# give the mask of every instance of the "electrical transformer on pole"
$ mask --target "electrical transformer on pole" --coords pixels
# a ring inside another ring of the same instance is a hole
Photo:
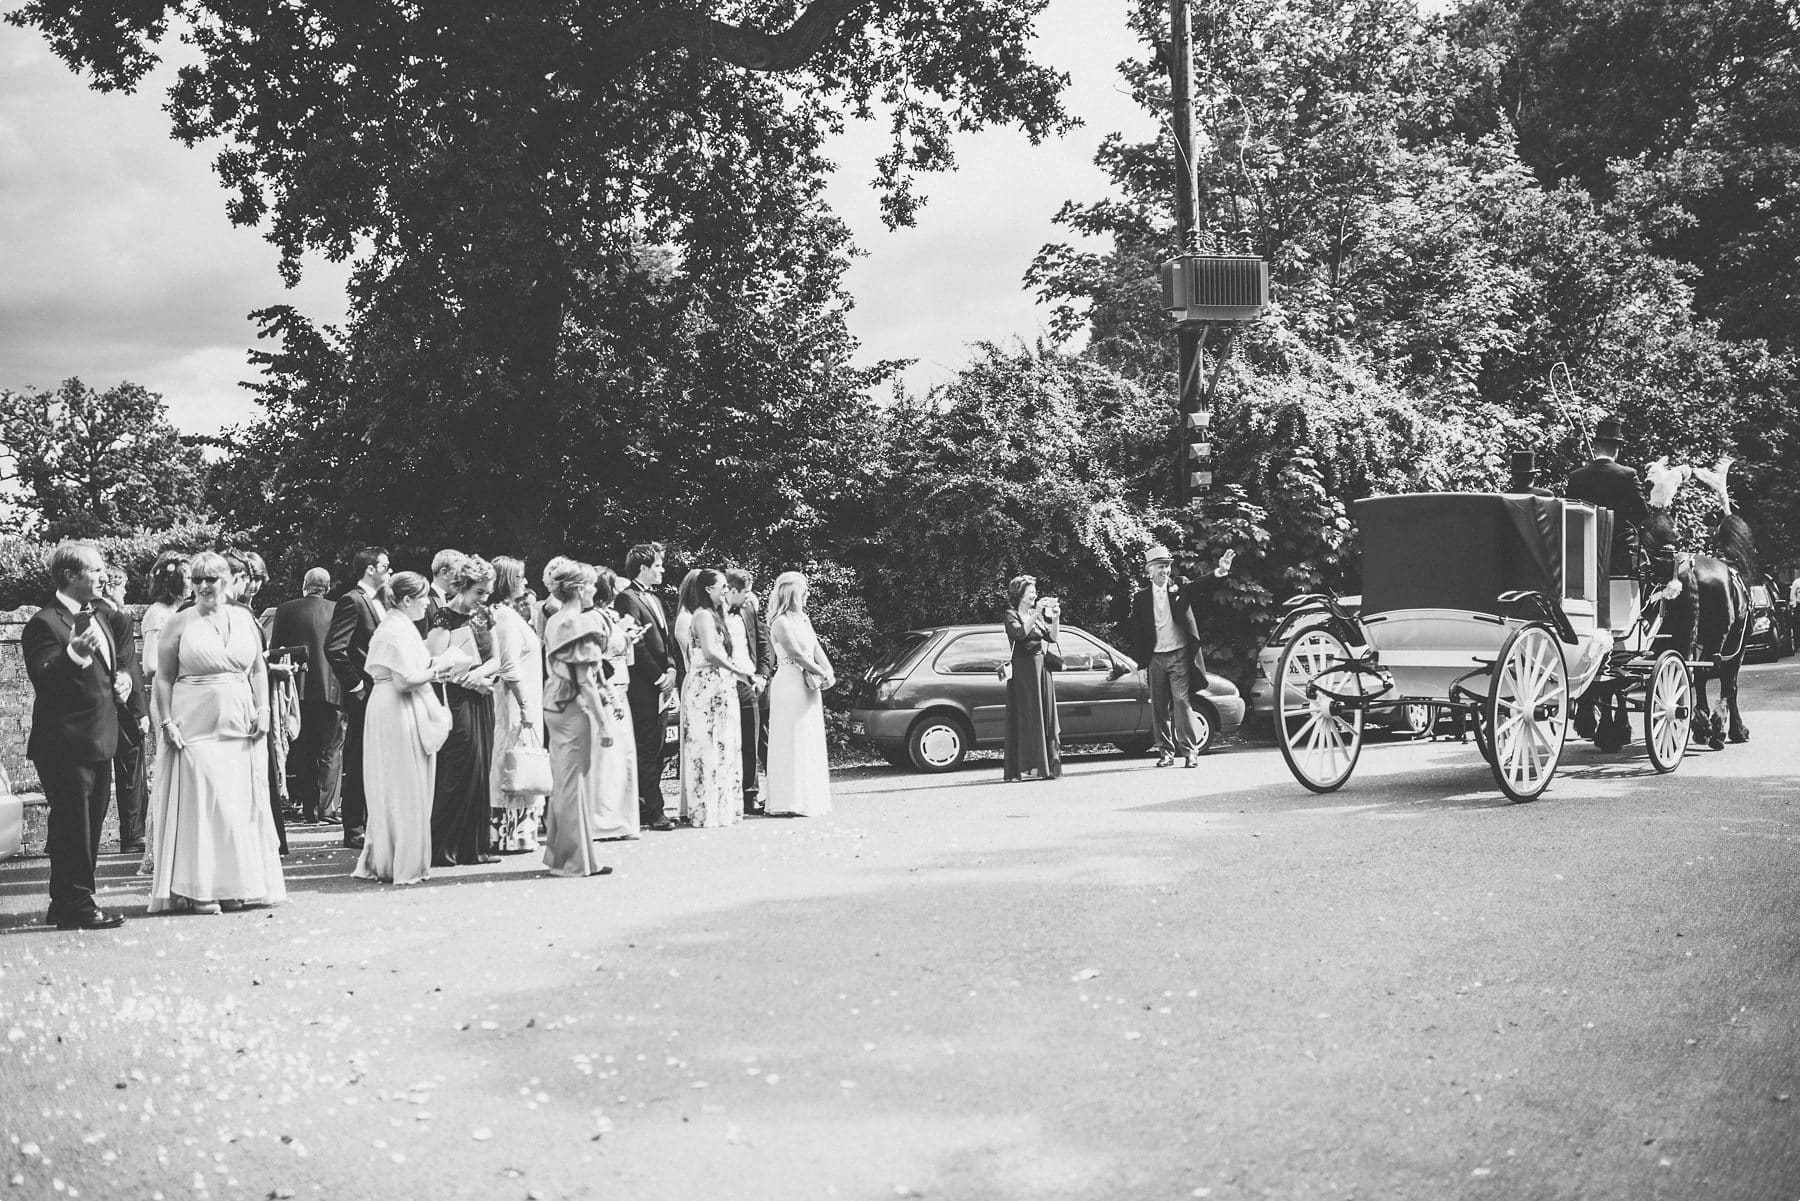
[[[1174,470],[1174,499],[1179,508],[1211,488],[1213,400],[1221,371],[1231,351],[1237,325],[1257,317],[1268,304],[1268,270],[1264,259],[1246,256],[1199,255],[1198,168],[1193,141],[1192,54],[1188,0],[1171,0],[1171,94],[1176,166],[1175,210],[1179,255],[1161,266],[1164,306],[1175,323],[1178,353],[1179,391]]]

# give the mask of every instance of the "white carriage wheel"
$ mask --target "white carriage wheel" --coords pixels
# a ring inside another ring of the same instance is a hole
[[[1548,786],[1560,760],[1568,718],[1568,680],[1563,652],[1548,627],[1533,623],[1516,630],[1505,643],[1493,669],[1485,713],[1491,733],[1490,767],[1500,788],[1515,802],[1535,799]]]
[[[1645,684],[1644,725],[1646,747],[1652,765],[1659,774],[1673,771],[1683,758],[1691,735],[1692,695],[1691,675],[1682,657],[1671,649],[1659,654]]]
[[[1275,684],[1278,740],[1283,756],[1296,779],[1310,790],[1322,793],[1334,791],[1349,779],[1361,751],[1365,712],[1357,707],[1342,713],[1330,697],[1310,691],[1316,681],[1333,691],[1347,694],[1359,688],[1359,677],[1340,668],[1348,656],[1346,645],[1329,630],[1313,627],[1297,633],[1286,644],[1279,659]]]

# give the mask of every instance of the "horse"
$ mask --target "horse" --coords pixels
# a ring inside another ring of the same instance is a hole
[[[1661,628],[1651,653],[1673,648],[1691,662],[1706,662],[1708,666],[1693,669],[1695,700],[1692,722],[1694,737],[1719,751],[1728,739],[1735,744],[1748,741],[1750,735],[1739,710],[1738,683],[1749,612],[1749,593],[1743,577],[1734,566],[1716,557],[1679,551],[1675,524],[1666,511],[1653,511],[1639,532],[1647,558],[1641,581],[1646,610],[1661,605]],[[1708,684],[1715,678],[1720,684],[1720,701],[1730,720],[1713,710],[1708,698]],[[1678,582],[1679,590],[1671,598],[1665,589]]]

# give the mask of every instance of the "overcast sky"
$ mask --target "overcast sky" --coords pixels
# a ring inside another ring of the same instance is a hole
[[[188,150],[171,139],[161,106],[171,71],[166,65],[132,96],[91,92],[30,33],[0,23],[0,388],[48,387],[73,374],[100,388],[128,378],[164,395],[177,426],[204,433],[254,416],[254,405],[238,383],[251,375],[245,356],[255,337],[247,313],[269,304],[289,302],[320,321],[341,320],[345,266],[316,262],[298,289],[285,291],[275,269],[278,256],[256,231],[230,226],[208,149]],[[954,371],[970,341],[1037,336],[1045,319],[1020,282],[1040,244],[1059,237],[1050,218],[1065,198],[1098,199],[1106,183],[1090,160],[1101,136],[1117,128],[1145,137],[1150,126],[1119,91],[1116,63],[1142,53],[1123,28],[1122,13],[1096,0],[1054,0],[1040,23],[1040,57],[1073,77],[1065,104],[1088,123],[1069,137],[1034,148],[1017,132],[995,131],[958,139],[959,171],[924,181],[929,201],[914,228],[890,233],[882,227],[869,181],[881,141],[879,130],[846,137],[833,155],[841,166],[830,199],[870,255],[853,266],[848,282],[858,301],[851,323],[868,360],[905,357],[921,360],[908,382],[920,389]]]

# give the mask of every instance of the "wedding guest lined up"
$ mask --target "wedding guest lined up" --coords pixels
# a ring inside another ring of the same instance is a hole
[[[309,823],[332,819],[338,815],[341,761],[344,736],[344,719],[340,707],[341,690],[336,675],[330,667],[325,650],[335,606],[326,596],[332,581],[326,568],[312,567],[304,574],[301,595],[280,605],[275,611],[270,634],[271,646],[303,648],[306,665],[300,699],[301,729],[287,759],[287,780],[290,797],[298,807],[300,819]]]
[[[601,666],[607,634],[605,622],[595,608],[597,572],[586,565],[566,560],[560,563],[548,587],[559,607],[546,625],[545,646],[549,662],[549,680],[544,699],[544,714],[549,736],[552,789],[546,808],[545,866],[553,876],[585,876],[609,873],[611,869],[599,863],[594,847],[593,815],[600,805],[598,794],[602,783],[601,756],[608,733],[603,711],[607,703],[598,691],[596,678]]]
[[[499,671],[487,602],[494,580],[494,568],[482,558],[441,551],[438,560],[455,555],[442,578],[448,596],[431,618],[426,643],[434,659],[443,659],[456,671],[446,676],[445,697],[451,716],[450,732],[439,752],[432,816],[433,866],[443,867],[496,861],[490,853],[490,766],[493,753],[495,673]]]
[[[165,715],[159,728],[168,762],[158,778],[156,831],[150,912],[176,908],[209,914],[251,903],[274,904],[286,898],[279,846],[268,796],[268,766],[263,735],[269,727],[268,684],[260,636],[250,615],[227,599],[237,593],[232,571],[224,556],[204,551],[190,562],[195,606],[173,615],[158,642],[158,707]]]
[[[352,875],[398,885],[414,883],[427,878],[432,860],[432,818],[437,753],[449,731],[450,715],[432,687],[440,674],[414,624],[423,618],[427,604],[427,580],[415,572],[400,572],[388,585],[392,602],[369,644],[363,667],[373,683],[365,714],[365,751],[362,764],[364,793],[368,807],[364,846]]]
[[[636,839],[639,833],[639,798],[637,745],[628,693],[629,667],[638,641],[645,637],[646,628],[612,608],[618,593],[618,576],[608,568],[595,567],[594,609],[608,632],[602,647],[602,660],[595,677],[602,708],[601,713],[611,738],[602,741],[599,760],[600,781],[596,794],[597,808],[593,818],[595,837],[604,840]]]
[[[769,628],[764,622],[754,592],[754,577],[748,570],[733,568],[724,571],[726,586],[724,620],[738,667],[751,672],[751,679],[737,684],[740,721],[740,752],[742,760],[742,811],[746,816],[763,810],[758,786],[766,743],[766,692],[776,666]]]
[[[363,764],[364,717],[372,683],[364,669],[368,645],[385,613],[384,598],[390,570],[388,553],[381,548],[365,547],[357,553],[352,562],[354,584],[343,593],[336,605],[326,643],[326,657],[338,680],[345,727],[340,787],[344,847],[362,849],[366,819]]]
[[[129,854],[145,852],[145,815],[147,807],[147,735],[150,728],[149,707],[145,692],[145,679],[130,618],[125,609],[126,572],[117,567],[110,567],[95,607],[105,616],[114,645],[119,648],[119,671],[130,681],[123,697],[114,694],[119,716],[120,742],[113,763],[113,779],[118,818],[119,852]]]
[[[792,570],[778,576],[771,594],[768,629],[780,663],[769,691],[769,730],[766,807],[768,813],[815,817],[827,815],[831,808],[830,785],[822,693],[835,685],[835,674],[816,637],[806,609],[810,587],[804,574]]]
[[[523,563],[514,557],[498,556],[493,560],[494,580],[491,597],[492,629],[496,666],[492,676],[496,686],[493,749],[489,783],[495,822],[492,845],[504,852],[531,852],[538,847],[538,825],[544,813],[544,796],[507,793],[502,778],[505,752],[519,742],[543,744],[542,711],[544,676],[543,652],[540,637],[515,606],[527,595]]]
[[[151,571],[150,586],[151,601],[140,619],[141,655],[151,732],[143,744],[147,763],[144,843],[138,875],[149,876],[153,869],[153,810],[147,801],[154,793],[157,773],[164,759],[157,733],[163,716],[157,709],[155,678],[160,637],[168,621],[189,596],[189,557],[184,553],[167,551],[160,554]]]
[[[660,785],[663,761],[663,707],[665,698],[672,695],[677,685],[681,652],[671,634],[669,620],[656,593],[663,579],[664,553],[661,543],[634,544],[626,555],[625,572],[628,582],[615,599],[615,609],[645,629],[637,643],[630,664],[627,694],[636,741],[640,828],[663,832],[674,827],[667,817]]]
[[[737,683],[754,679],[754,674],[736,662],[724,623],[724,576],[709,568],[689,572],[679,596],[684,618],[680,628],[687,667],[681,695],[681,775],[682,809],[692,827],[718,827],[732,824],[742,817],[742,780],[741,735]]]

